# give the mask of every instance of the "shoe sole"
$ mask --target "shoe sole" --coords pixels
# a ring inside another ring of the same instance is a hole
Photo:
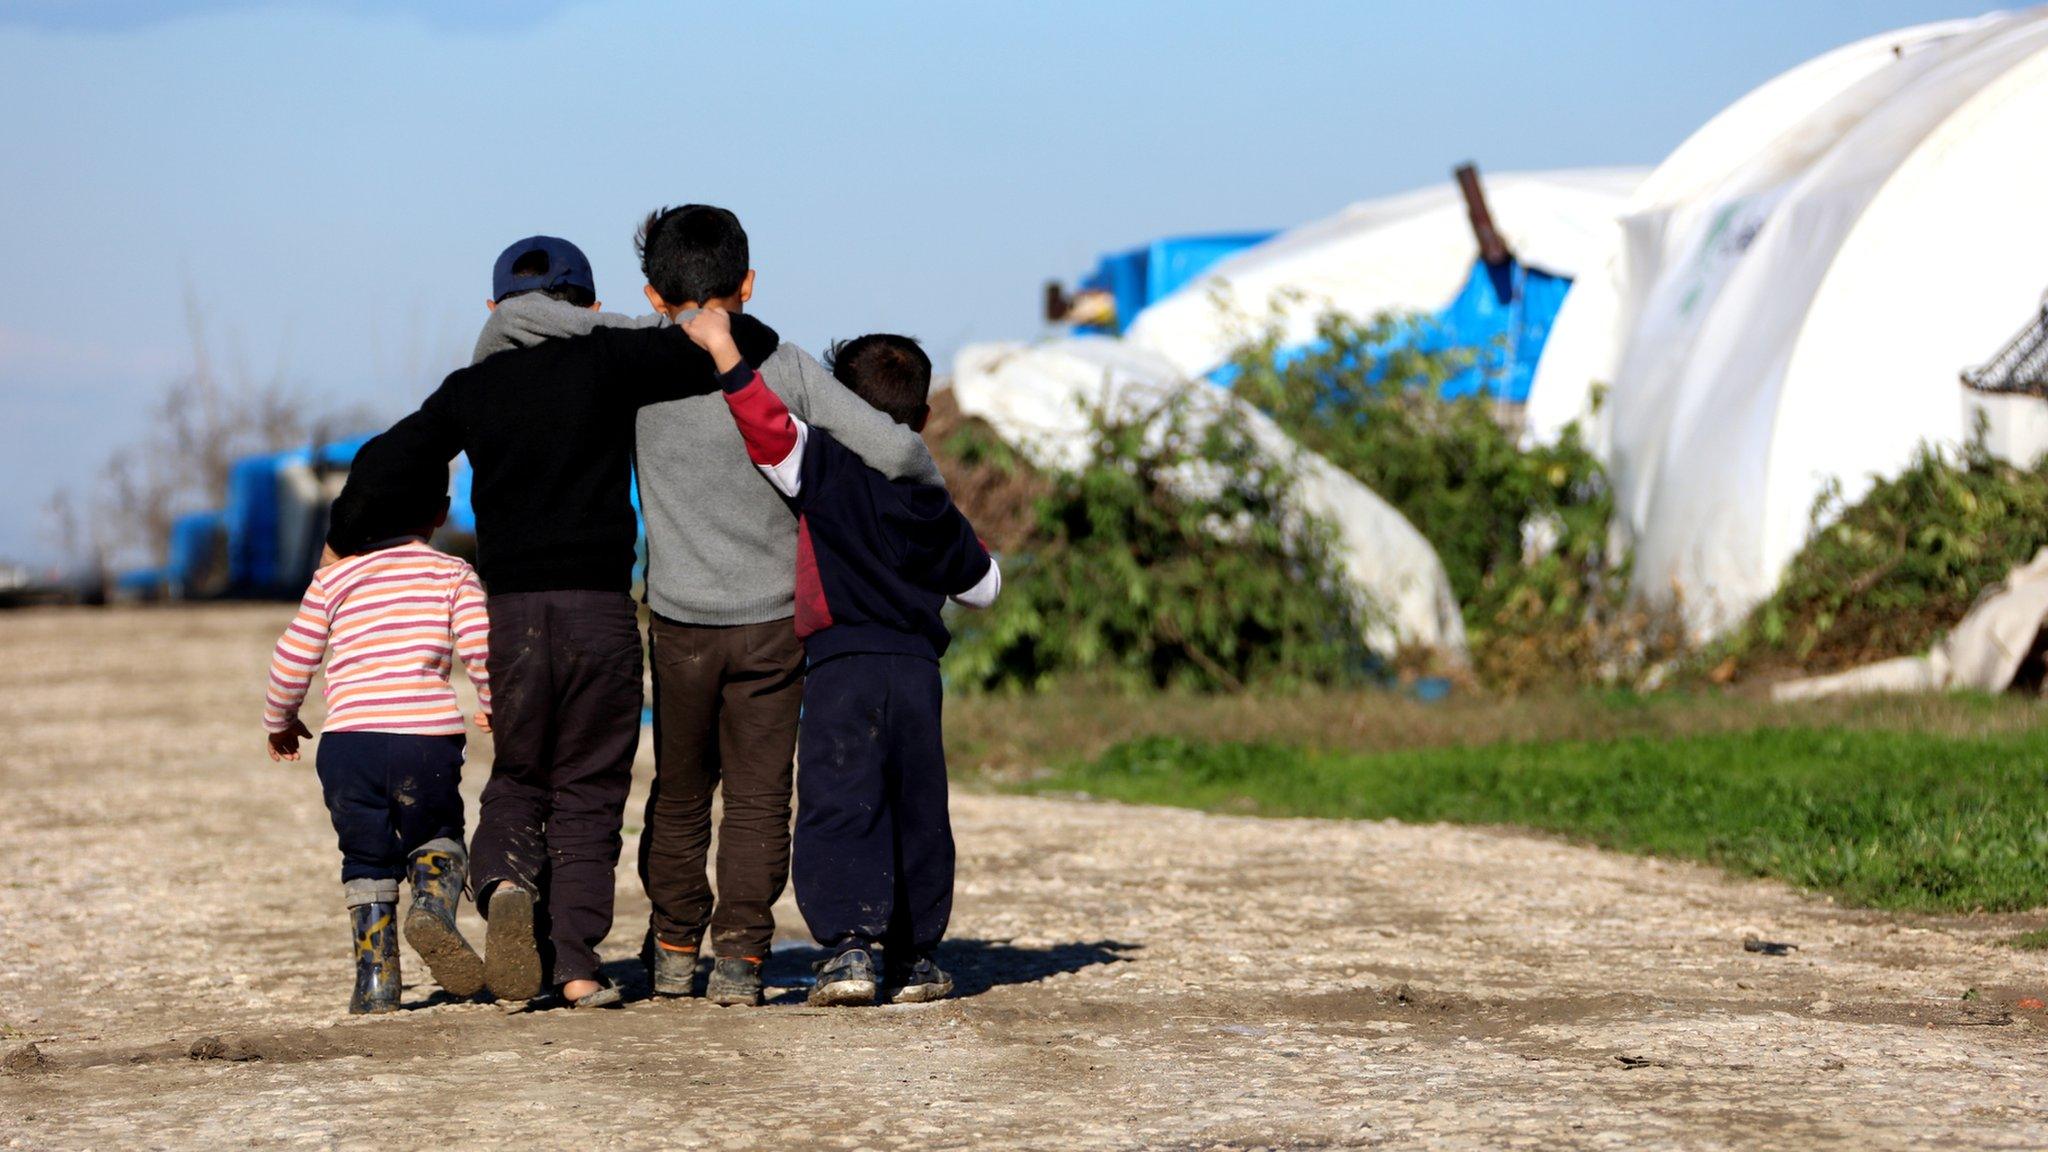
[[[925,1003],[943,999],[951,995],[954,985],[950,980],[943,982],[905,986],[897,991],[893,998],[893,1003]]]
[[[422,957],[437,982],[450,995],[467,998],[475,995],[485,987],[485,967],[483,961],[455,928],[440,918],[411,908],[404,923],[404,934],[407,941]]]
[[[763,1004],[763,992],[756,990],[752,991],[720,990],[707,989],[705,997],[711,1003],[725,1007],[740,1006],[757,1007]]]
[[[873,980],[840,980],[815,987],[808,997],[808,1003],[813,1006],[830,1007],[872,1006],[876,1001],[877,985]]]
[[[502,884],[491,896],[483,966],[486,986],[499,999],[521,1001],[533,999],[541,990],[541,964],[537,941],[534,934],[534,911],[532,894]]]

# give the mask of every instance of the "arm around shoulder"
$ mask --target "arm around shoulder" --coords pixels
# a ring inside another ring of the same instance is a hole
[[[827,433],[866,464],[891,479],[944,488],[944,480],[920,434],[869,405],[829,373],[814,358],[792,347],[796,375],[800,382],[791,403],[799,416]]]

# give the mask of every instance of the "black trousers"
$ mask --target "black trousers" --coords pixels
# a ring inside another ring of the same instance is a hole
[[[811,666],[806,682],[798,764],[794,872],[797,903],[815,940],[828,949],[881,946],[893,965],[932,951],[944,935],[951,912],[955,862],[942,734],[942,690],[937,662],[908,656],[852,654]]]
[[[598,946],[611,931],[623,814],[641,728],[643,658],[635,608],[627,595],[584,590],[491,595],[490,668],[495,758],[470,852],[472,893],[486,912],[489,891],[497,882],[514,882],[535,892],[541,905],[538,923],[555,984],[598,977]]]
[[[371,732],[333,732],[319,737],[315,766],[343,858],[342,881],[404,879],[410,853],[435,839],[462,841],[465,815],[459,790],[465,737]]]
[[[657,617],[651,625],[655,696],[656,779],[649,795],[641,843],[640,872],[652,905],[651,927],[660,940],[675,947],[697,947],[708,928],[719,956],[767,957],[774,934],[773,906],[787,885],[790,860],[790,809],[799,712],[803,702],[804,655],[790,620],[724,627],[682,624]],[[723,811],[718,833],[716,902],[706,872],[714,791],[723,791]]]

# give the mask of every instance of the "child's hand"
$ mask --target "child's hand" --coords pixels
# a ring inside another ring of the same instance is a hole
[[[300,761],[299,741],[302,737],[310,739],[312,735],[300,719],[294,718],[291,722],[291,727],[284,732],[273,732],[268,734],[268,747],[270,759],[274,761]]]
[[[698,311],[683,326],[683,331],[692,341],[711,355],[718,372],[723,373],[731,371],[743,361],[731,334],[730,315],[722,308],[707,308]]]
[[[482,733],[492,733],[491,719],[488,712],[480,710],[473,717],[474,723]]]

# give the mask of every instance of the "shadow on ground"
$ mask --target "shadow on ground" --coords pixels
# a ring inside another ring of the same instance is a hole
[[[951,939],[939,947],[936,961],[955,978],[955,998],[979,995],[997,986],[1035,983],[1053,976],[1108,964],[1129,963],[1142,946],[1113,940],[1022,946],[1005,940]],[[796,990],[776,998],[778,1002],[800,1001],[815,981],[814,965],[830,956],[826,950],[807,944],[778,946],[767,962],[766,982],[770,987]],[[652,994],[645,967],[636,959],[621,959],[604,964],[604,974],[621,987],[628,999],[642,999]],[[700,968],[699,989],[705,972]]]

